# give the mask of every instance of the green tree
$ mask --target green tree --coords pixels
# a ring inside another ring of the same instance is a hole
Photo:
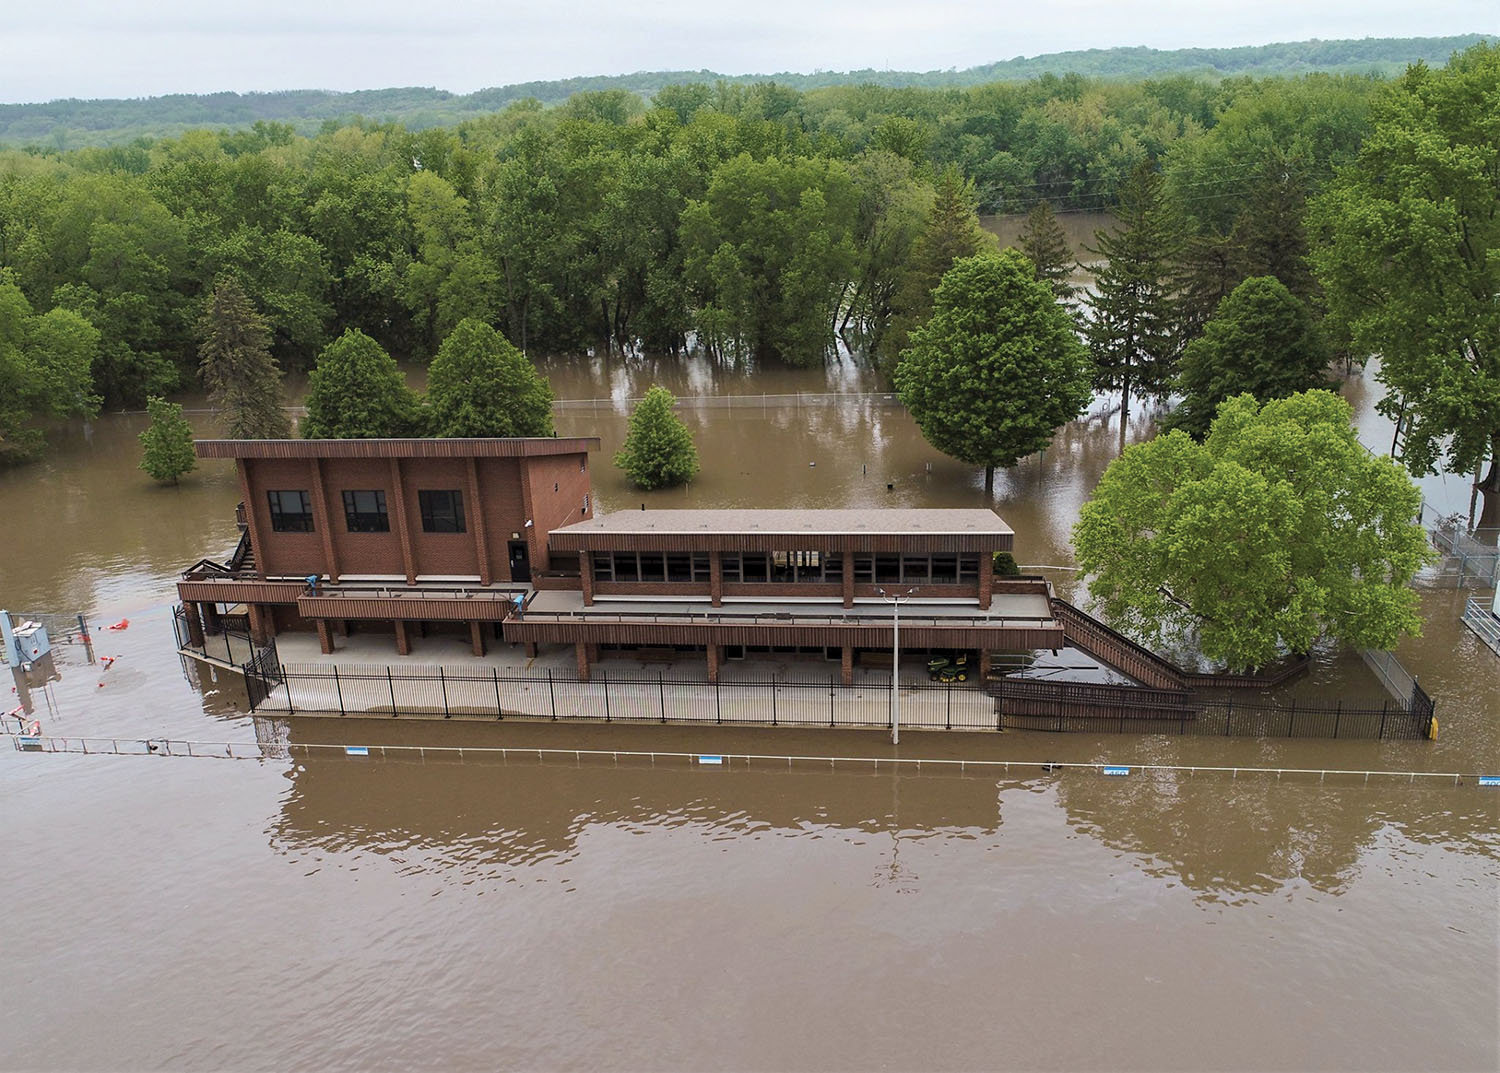
[[[487,324],[475,319],[463,319],[447,336],[430,366],[427,395],[427,426],[431,435],[443,437],[494,437],[549,436],[555,434],[551,410],[553,394],[549,384],[512,344]]]
[[[1047,446],[1058,427],[1078,416],[1090,398],[1087,353],[1076,337],[1073,322],[1046,284],[1035,279],[1031,262],[1017,251],[1007,250],[958,260],[941,281],[934,296],[934,312],[926,324],[912,333],[910,344],[894,374],[897,391],[930,444],[961,461],[985,466],[985,494],[993,494],[993,472]]]
[[[1314,390],[1262,404],[1245,394],[1224,402],[1203,444],[1176,430],[1129,448],[1109,466],[1073,531],[1079,564],[1091,577],[1089,590],[1111,624],[1149,645],[1196,643],[1203,656],[1237,669],[1264,665],[1287,651],[1304,653],[1322,636],[1363,647],[1390,648],[1402,634],[1418,634],[1421,622],[1411,578],[1432,555],[1416,518],[1421,494],[1395,463],[1364,451],[1351,426],[1352,407],[1330,391]]]
[[[144,453],[139,467],[157,481],[177,484],[181,477],[196,467],[192,428],[183,416],[182,406],[153,395],[148,399],[149,427],[138,436]]]
[[[199,321],[201,374],[215,408],[221,411],[225,435],[235,439],[281,439],[291,436],[291,424],[285,410],[280,370],[269,350],[269,329],[234,276],[220,278]]]
[[[1162,178],[1147,161],[1136,167],[1120,194],[1119,226],[1111,231],[1096,231],[1096,246],[1085,249],[1103,259],[1096,272],[1096,286],[1085,328],[1095,367],[1094,386],[1099,389],[1121,392],[1120,450],[1126,444],[1132,391],[1138,396],[1160,397],[1169,390],[1179,343],[1175,320],[1176,263],[1182,249],[1182,231],[1173,206],[1167,200]]]
[[[99,333],[90,323],[71,311],[57,308],[37,317],[19,288],[0,269],[0,465],[24,461],[34,457],[43,447],[42,431],[34,425],[40,419],[96,415],[100,400],[92,394],[90,368],[99,347]]]
[[[1033,263],[1037,279],[1048,283],[1057,299],[1063,301],[1071,299],[1078,289],[1069,282],[1076,259],[1064,233],[1052,210],[1050,202],[1041,201],[1031,210],[1015,245]]]
[[[1167,428],[1181,428],[1200,440],[1207,433],[1219,405],[1227,398],[1248,393],[1261,402],[1325,384],[1329,351],[1307,307],[1273,276],[1258,276],[1243,281],[1221,303],[1201,336],[1189,343],[1180,362],[1176,387],[1186,398],[1167,420]]]
[[[638,488],[653,489],[687,483],[697,474],[699,467],[698,455],[689,430],[673,411],[677,399],[665,387],[653,386],[642,399],[629,419],[627,436],[613,463],[623,471]]]
[[[411,435],[419,425],[417,399],[407,386],[397,364],[376,341],[353,327],[324,349],[309,379],[309,388],[305,403],[307,412],[299,430],[304,438],[389,438]]]
[[[1417,476],[1438,470],[1476,474],[1476,486],[1486,494],[1488,519],[1500,510],[1500,286],[1500,70],[1500,47],[1478,44],[1436,72],[1418,63],[1379,97],[1372,110],[1373,130],[1354,164],[1344,170],[1311,210],[1322,241],[1312,254],[1315,272],[1325,288],[1330,317],[1360,354],[1380,354],[1379,379],[1391,390],[1380,409],[1393,418],[1405,409],[1404,464]]]

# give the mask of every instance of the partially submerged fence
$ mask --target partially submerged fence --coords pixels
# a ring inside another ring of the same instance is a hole
[[[1196,712],[1179,711],[1176,715],[1145,716],[1137,714],[1092,715],[1059,711],[1049,715],[1014,714],[1002,703],[1001,725],[1006,728],[1059,732],[1107,733],[1144,733],[1233,737],[1416,740],[1430,737],[1434,733],[1433,712],[1387,702],[1378,707],[1307,705],[1294,700],[1285,706],[1228,699],[1205,701]]]
[[[676,407],[694,409],[759,410],[775,408],[821,408],[851,405],[873,405],[885,407],[897,407],[902,405],[895,393],[834,392],[830,393],[786,393],[731,395],[683,395],[676,398]],[[638,397],[554,400],[553,407],[560,410],[629,410],[642,400]]]
[[[1438,563],[1423,572],[1422,582],[1431,587],[1448,588],[1495,586],[1500,576],[1500,530],[1484,529],[1469,531],[1452,518],[1440,520],[1428,530],[1432,543],[1441,556]]]

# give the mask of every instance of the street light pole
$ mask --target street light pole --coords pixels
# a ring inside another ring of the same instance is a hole
[[[898,594],[891,594],[882,589],[877,589],[878,593],[893,605],[893,659],[891,693],[891,739],[893,745],[899,745],[900,705],[899,682],[899,605],[900,601],[913,595],[917,591],[913,588]]]

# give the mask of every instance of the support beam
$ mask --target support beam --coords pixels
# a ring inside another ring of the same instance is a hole
[[[524,651],[528,659],[535,659],[538,655],[538,644],[532,640],[524,643]]]
[[[466,460],[468,492],[468,502],[465,514],[466,523],[472,528],[481,584],[487,586],[493,582],[488,545],[488,535],[479,487],[477,462],[472,456]]]
[[[723,592],[722,557],[722,552],[714,549],[710,554],[710,598],[711,606],[717,607],[722,606]]]
[[[842,591],[844,608],[852,608],[854,604],[854,585],[853,554],[847,551],[842,553]]]
[[[980,682],[985,682],[991,675],[993,658],[990,650],[982,650],[979,655],[979,666],[978,675]]]
[[[251,638],[256,645],[263,646],[269,643],[275,635],[274,619],[271,609],[261,604],[252,603],[247,605]]]
[[[396,527],[407,585],[416,585],[416,570],[414,550],[409,525],[407,508],[401,470],[400,459],[392,457],[389,461],[389,468]]]
[[[580,578],[582,599],[585,606],[591,606],[594,602],[594,587],[592,566],[594,561],[591,551],[584,550],[579,553],[580,563]]]
[[[403,656],[409,655],[411,651],[410,641],[406,621],[397,619],[394,623],[394,627],[397,653]]]
[[[590,673],[590,663],[588,653],[588,646],[583,642],[577,642],[575,645],[578,675],[580,681],[585,682],[589,681]]]
[[[184,607],[188,627],[190,644],[194,647],[201,649],[206,647],[205,637],[199,604],[192,602],[185,602]]]
[[[310,476],[313,488],[313,496],[314,526],[319,532],[324,553],[325,571],[331,583],[337,583],[339,576],[334,544],[330,510],[328,506],[326,488],[323,478],[321,460],[314,458],[309,461]],[[258,566],[263,562],[263,552],[258,550],[256,554]]]
[[[979,558],[978,601],[980,608],[985,611],[990,610],[992,602],[993,582],[993,556],[987,552],[981,552]]]
[[[714,643],[710,643],[706,646],[707,658],[708,679],[711,684],[716,684],[719,679],[721,656],[721,649],[719,645]]]
[[[853,683],[853,660],[854,650],[852,646],[846,645],[842,647],[841,670],[841,680],[843,685],[850,687]]]
[[[481,623],[476,620],[469,623],[471,644],[473,655],[483,657],[486,653],[486,644]]]
[[[323,654],[332,654],[335,650],[332,630],[328,620],[321,618],[315,620],[320,645],[320,649]]]

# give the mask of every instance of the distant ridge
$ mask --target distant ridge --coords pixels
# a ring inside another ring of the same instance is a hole
[[[1218,49],[1194,48],[1163,51],[1144,47],[1093,49],[1011,59],[961,70],[917,72],[872,70],[727,76],[706,70],[641,72],[627,75],[582,77],[508,85],[461,95],[430,88],[397,88],[348,92],[301,90],[258,93],[185,94],[122,100],[61,100],[37,104],[0,104],[0,143],[65,148],[124,143],[139,137],[168,137],[196,127],[241,128],[262,120],[291,123],[302,133],[314,132],[322,123],[362,117],[400,122],[413,129],[454,124],[528,98],[554,105],[579,92],[623,89],[648,98],[665,86],[688,82],[776,82],[801,91],[855,83],[894,87],[960,87],[1070,73],[1099,78],[1137,79],[1182,74],[1206,77],[1299,75],[1314,72],[1391,75],[1418,61],[1440,66],[1454,53],[1495,35],[1470,34],[1436,38],[1317,40]]]

